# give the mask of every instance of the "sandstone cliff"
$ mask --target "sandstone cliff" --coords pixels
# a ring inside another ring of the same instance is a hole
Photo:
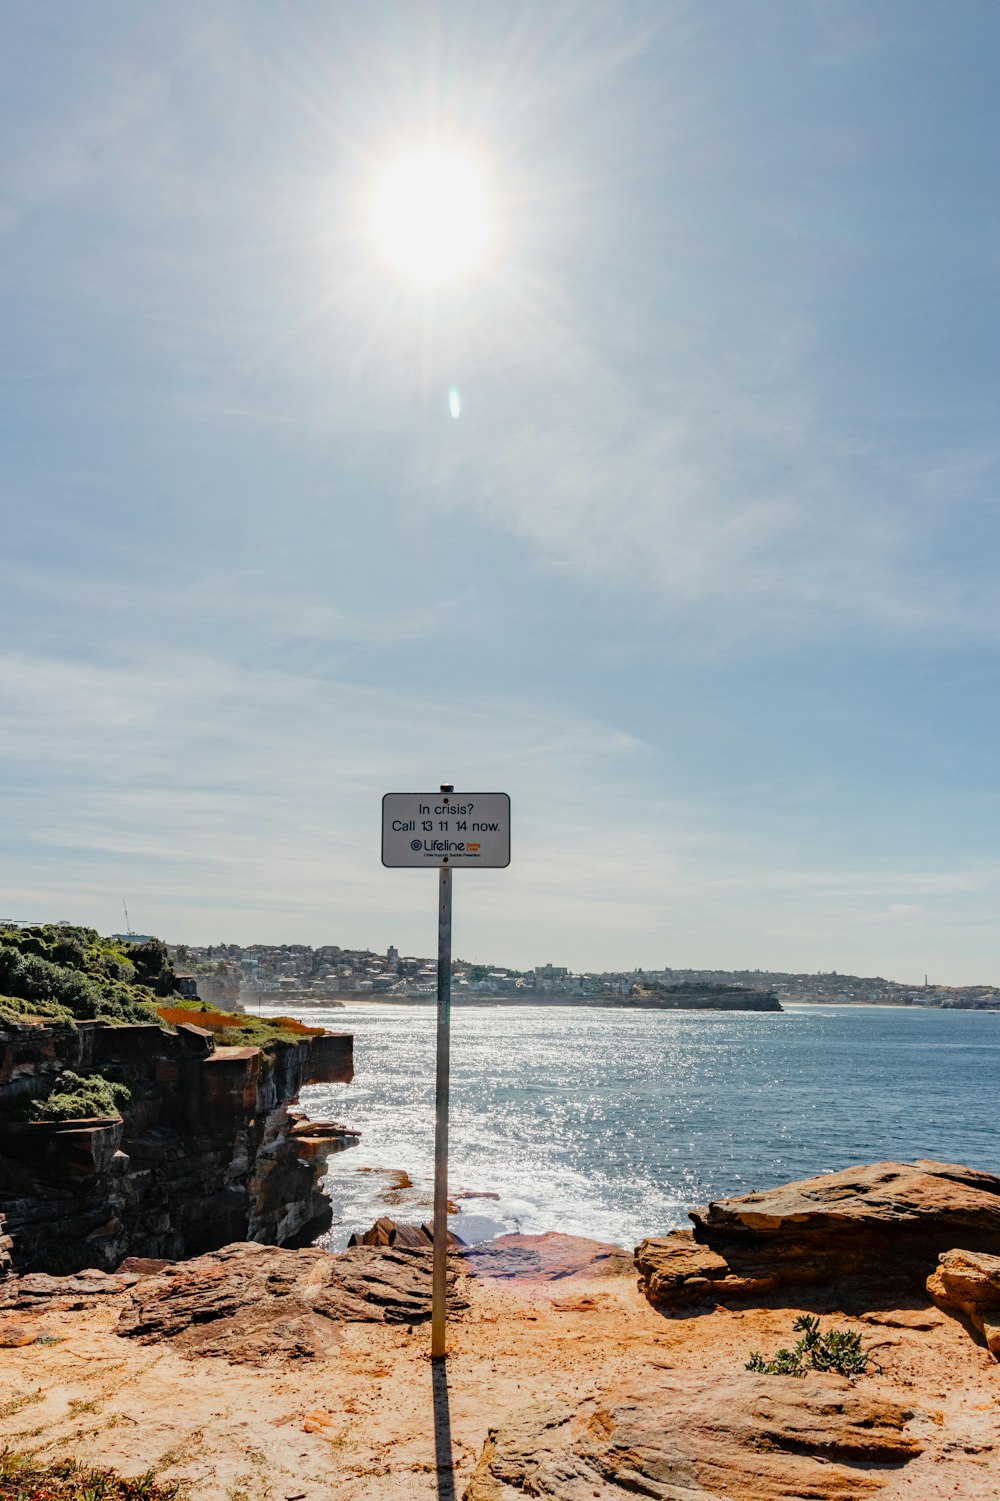
[[[221,1047],[205,1029],[185,1023],[172,1032],[154,1023],[119,1026],[88,1020],[75,1024],[0,1024],[0,1107],[8,1106],[8,1118],[0,1123],[0,1273],[6,1256],[16,1270],[115,1268],[125,1255],[177,1259],[244,1239],[282,1245],[306,1243],[330,1223],[330,1207],[319,1187],[327,1153],[355,1139],[344,1128],[311,1125],[292,1109],[303,1084],[351,1080],[353,1074],[352,1036],[345,1034],[292,1038],[266,1047]],[[26,1096],[43,1095],[64,1069],[127,1083],[132,1097],[120,1117],[42,1122],[11,1119],[10,1107]]]

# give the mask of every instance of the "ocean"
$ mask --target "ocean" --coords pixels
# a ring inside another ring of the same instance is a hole
[[[1000,1172],[997,1089],[1000,1060],[1000,1014],[885,1007],[794,1006],[781,1013],[665,1013],[565,1007],[463,1007],[452,1010],[450,1192],[496,1196],[458,1200],[452,1227],[469,1242],[511,1229],[531,1233],[555,1229],[631,1246],[644,1236],[687,1224],[686,1210],[697,1204],[862,1162],[927,1156]],[[331,1157],[327,1182],[336,1220],[322,1243],[335,1250],[382,1213],[417,1223],[430,1215],[433,1155],[435,1009],[368,1004],[299,1013],[311,1023],[354,1032],[356,1076],[352,1085],[310,1086],[301,1099],[310,1116],[342,1120],[362,1131],[360,1146]]]

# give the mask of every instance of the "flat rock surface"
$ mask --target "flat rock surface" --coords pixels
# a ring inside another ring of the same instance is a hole
[[[909,1231],[939,1243],[939,1250],[981,1239],[1000,1247],[1000,1177],[963,1167],[924,1160],[909,1164],[882,1162],[848,1169],[717,1202],[691,1212],[698,1238],[717,1250],[733,1238],[816,1239],[832,1245],[839,1231],[846,1237],[904,1240]]]
[[[672,1423],[712,1454],[732,1456],[733,1476],[753,1473],[734,1419],[735,1395],[757,1389],[743,1368],[753,1349],[769,1354],[795,1339],[791,1326],[802,1304],[659,1312],[638,1291],[635,1276],[580,1275],[565,1280],[460,1278],[468,1310],[448,1327],[448,1362],[431,1363],[428,1325],[332,1318],[288,1297],[275,1297],[298,1328],[266,1358],[234,1360],[234,1342],[245,1336],[248,1358],[261,1346],[250,1302],[213,1321],[222,1359],[194,1359],[181,1334],[145,1342],[117,1334],[122,1309],[136,1310],[158,1276],[109,1296],[86,1297],[76,1308],[56,1296],[29,1312],[0,1312],[11,1343],[0,1347],[0,1444],[111,1465],[132,1476],[153,1466],[161,1480],[184,1480],[190,1500],[315,1501],[463,1501],[491,1431],[537,1418],[544,1406],[563,1424],[567,1415],[610,1411],[621,1435],[632,1421],[616,1394],[653,1405],[662,1435]],[[924,1446],[911,1460],[876,1466],[832,1456],[820,1466],[815,1403],[803,1409],[808,1441],[803,1453],[826,1491],[799,1487],[795,1498],[823,1497],[843,1469],[856,1487],[869,1480],[879,1501],[996,1501],[1000,1491],[1000,1366],[957,1320],[924,1305],[881,1310],[886,1326],[873,1326],[847,1314],[833,1292],[822,1325],[858,1331],[873,1363],[852,1391],[877,1407],[877,1428],[892,1435],[891,1404],[918,1413],[901,1432]],[[768,1441],[758,1454],[762,1487],[780,1470],[799,1476],[797,1453]],[[812,1383],[770,1376],[774,1401],[794,1406]],[[579,1493],[626,1501],[619,1467]],[[330,1341],[309,1359],[299,1357],[296,1345],[320,1327]],[[696,1491],[679,1489],[676,1501],[704,1501],[705,1471]],[[316,1252],[294,1253],[299,1269],[317,1267]],[[261,1265],[282,1262],[257,1245],[250,1249]],[[253,1297],[270,1295],[259,1281],[246,1280]],[[319,1271],[315,1289],[330,1285]],[[581,1458],[572,1442],[562,1452]]]
[[[498,1280],[555,1281],[570,1277],[604,1275],[632,1275],[634,1271],[633,1257],[620,1246],[556,1232],[549,1232],[538,1235],[507,1234],[477,1246],[465,1248],[461,1253],[460,1265],[470,1275]]]
[[[825,1501],[869,1496],[883,1488],[886,1467],[902,1467],[921,1453],[922,1443],[907,1427],[914,1412],[896,1402],[856,1391],[846,1379],[829,1374],[801,1380],[741,1374],[722,1377],[663,1378],[572,1407],[549,1403],[515,1416],[491,1433],[466,1494],[466,1501],[512,1501],[527,1496],[563,1501],[622,1501],[637,1494],[659,1501],[715,1501],[723,1495],[733,1501]]]
[[[88,1269],[70,1276],[59,1277],[43,1273],[31,1273],[20,1277],[13,1275],[0,1281],[0,1310],[17,1309],[29,1309],[55,1305],[62,1308],[83,1308],[91,1299],[113,1296],[129,1289],[138,1279],[136,1274],[122,1271],[116,1274],[108,1274],[96,1269]]]
[[[137,1280],[118,1324],[118,1334],[147,1343],[170,1341],[191,1355],[217,1356],[236,1362],[254,1363],[271,1358],[312,1358],[330,1350],[337,1341],[337,1326],[350,1321],[417,1325],[429,1319],[431,1310],[431,1250],[359,1246],[333,1255],[315,1248],[290,1250],[250,1243],[239,1243],[169,1267],[158,1274]],[[466,1305],[455,1291],[456,1272],[450,1267],[450,1312],[456,1316]]]

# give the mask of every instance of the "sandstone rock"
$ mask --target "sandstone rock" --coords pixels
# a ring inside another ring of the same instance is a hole
[[[42,1332],[41,1327],[36,1324],[21,1324],[0,1319],[0,1348],[14,1348],[26,1346],[34,1343]]]
[[[718,1250],[748,1240],[794,1241],[811,1249],[817,1247],[856,1264],[864,1261],[873,1250],[888,1249],[923,1257],[961,1241],[976,1248],[1000,1247],[1000,1179],[984,1172],[928,1161],[909,1164],[883,1162],[849,1169],[718,1202],[691,1212],[696,1238]]]
[[[759,1275],[753,1276],[747,1267],[738,1274],[724,1257],[696,1241],[691,1231],[677,1231],[668,1236],[646,1239],[635,1250],[634,1257],[645,1292],[651,1301],[666,1306],[682,1305],[701,1300],[760,1296],[772,1291],[778,1280],[772,1269],[769,1273],[764,1257]]]
[[[352,1234],[348,1243],[349,1248],[360,1245],[408,1248],[425,1250],[434,1244],[433,1224],[415,1225],[397,1222],[388,1216],[381,1216],[366,1232]],[[449,1230],[448,1243],[450,1250],[457,1250],[464,1244],[459,1237]]]
[[[232,1245],[135,1281],[130,1304],[119,1317],[118,1334],[150,1343],[168,1339],[190,1354],[217,1356],[236,1362],[256,1363],[271,1357],[298,1359],[320,1355],[331,1349],[338,1339],[336,1324],[344,1322],[418,1323],[430,1319],[432,1252],[425,1246],[422,1250],[362,1246],[332,1255],[315,1248],[291,1250],[249,1243]],[[455,1291],[456,1269],[449,1267],[449,1313],[458,1314],[468,1305]]]
[[[556,1232],[548,1232],[540,1235],[511,1234],[462,1250],[461,1265],[467,1274],[494,1280],[520,1280],[532,1282],[548,1282],[576,1276],[630,1275],[634,1269],[632,1256],[620,1246]]]
[[[845,1378],[825,1374],[799,1380],[741,1374],[722,1377],[690,1373],[683,1378],[662,1378],[637,1390],[623,1390],[592,1400],[576,1410],[560,1405],[529,1411],[491,1432],[463,1501],[521,1501],[525,1495],[553,1501],[620,1501],[638,1494],[659,1501],[801,1501],[850,1501],[877,1493],[887,1477],[886,1467],[901,1466],[920,1453],[921,1445],[905,1431],[911,1412],[895,1403],[858,1393]]]
[[[38,1273],[9,1277],[0,1283],[0,1310],[44,1309],[49,1310],[72,1310],[91,1306],[94,1300],[117,1295],[130,1289],[138,1279],[135,1275],[108,1275],[96,1269],[89,1269],[76,1275],[61,1277]]]
[[[691,1212],[693,1238],[683,1231],[642,1241],[635,1254],[642,1285],[652,1300],[670,1305],[711,1297],[754,1297],[781,1287],[826,1283],[851,1278],[862,1278],[873,1296],[926,1277],[939,1253],[959,1241],[974,1250],[1000,1252],[1000,1179],[984,1172],[929,1161],[908,1164],[885,1162],[848,1169],[717,1202]]]
[[[937,1268],[926,1281],[927,1291],[938,1306],[950,1311],[956,1309],[964,1315],[983,1336],[992,1354],[1000,1359],[1000,1256],[953,1249],[941,1254]]]

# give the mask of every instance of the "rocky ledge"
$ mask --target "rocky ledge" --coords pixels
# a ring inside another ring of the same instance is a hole
[[[512,1501],[527,1496],[575,1501],[597,1496],[608,1501],[637,1495],[661,1501],[801,1501],[805,1498],[850,1498],[870,1496],[881,1478],[921,1454],[923,1445],[905,1428],[915,1412],[896,1402],[855,1391],[847,1379],[829,1374],[798,1381],[740,1374],[687,1374],[684,1379],[659,1377],[638,1388],[619,1390],[587,1401],[574,1410],[557,1403],[523,1412],[491,1431],[463,1501]]]
[[[986,1172],[922,1159],[911,1164],[884,1162],[856,1167],[717,1202],[689,1212],[695,1228],[644,1240],[634,1251],[641,1287],[653,1304],[671,1309],[707,1301],[761,1301],[787,1298],[789,1289],[836,1288],[842,1296],[874,1308],[925,1289],[941,1307],[960,1313],[982,1334],[992,1353],[1000,1355],[1000,1179]]]
[[[314,1124],[292,1108],[304,1084],[350,1080],[354,1076],[351,1035],[302,1036],[267,1047],[221,1047],[205,1029],[184,1023],[172,1031],[155,1023],[127,1025],[84,1022],[74,1025],[8,1024],[0,1029],[0,1103],[42,1092],[65,1069],[126,1082],[132,1096],[122,1115],[82,1120],[29,1122],[7,1119],[0,1127],[0,1269],[72,1271],[91,1266],[111,1271],[127,1256],[178,1259],[244,1239],[276,1244],[307,1244],[329,1225],[332,1211],[319,1186],[328,1154],[356,1141],[358,1135],[334,1123]]]

